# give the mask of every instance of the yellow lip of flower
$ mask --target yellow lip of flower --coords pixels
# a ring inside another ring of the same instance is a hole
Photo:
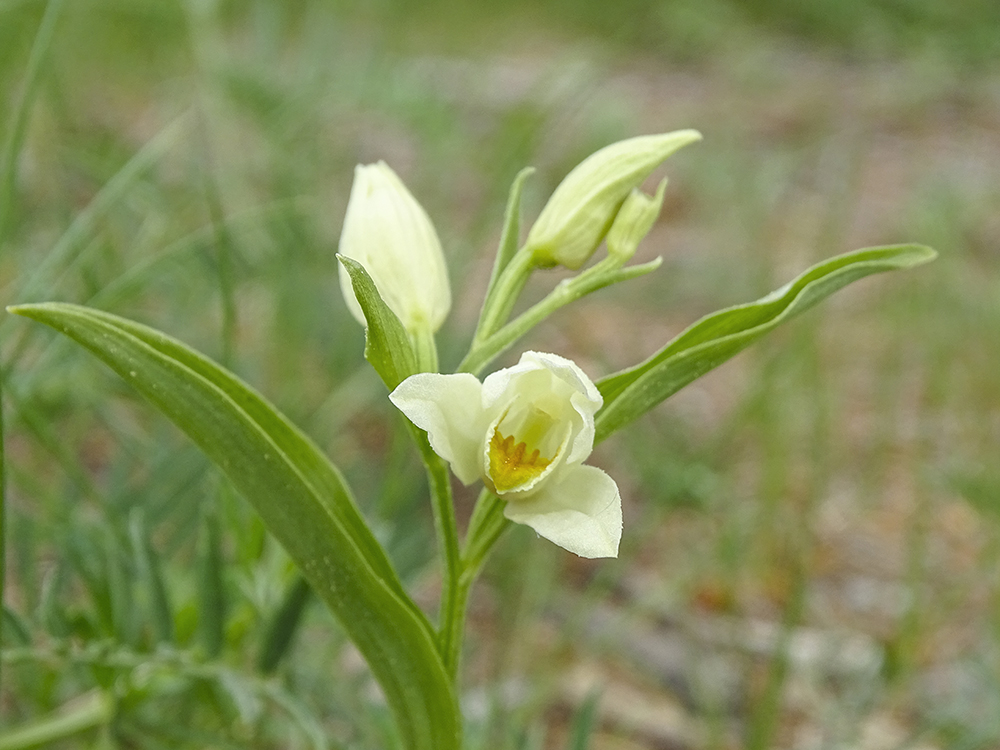
[[[519,488],[541,475],[551,463],[552,459],[542,457],[538,448],[533,449],[529,454],[526,442],[515,443],[514,435],[504,437],[498,427],[494,432],[489,445],[489,477],[492,482],[494,491],[498,493],[504,493]]]

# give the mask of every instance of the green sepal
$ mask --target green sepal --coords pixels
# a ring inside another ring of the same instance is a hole
[[[338,258],[350,276],[355,294],[367,320],[365,332],[366,340],[364,355],[391,392],[403,380],[418,371],[417,356],[410,338],[403,324],[378,293],[375,283],[361,264],[338,253]]]
[[[604,378],[596,382],[605,402],[595,419],[595,442],[599,442],[623,426],[644,414],[683,387],[729,359],[779,325],[816,304],[826,297],[854,281],[875,273],[913,267],[933,260],[938,254],[930,247],[910,244],[862,249],[831,258],[812,267],[787,285],[759,300],[716,312],[698,321],[643,363]]]
[[[367,661],[396,719],[404,747],[410,750],[456,750],[460,745],[460,717],[453,689],[436,646],[434,633],[429,621],[406,594],[385,553],[365,523],[340,473],[313,443],[258,393],[224,369],[180,342],[157,331],[110,314],[64,302],[11,307],[10,311],[42,322],[71,337],[100,358],[159,409],[205,451],[260,514],[266,526],[287,551],[315,592],[324,600]]]

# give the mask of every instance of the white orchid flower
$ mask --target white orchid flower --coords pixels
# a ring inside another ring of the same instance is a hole
[[[451,297],[446,265],[440,242],[431,220],[394,171],[380,160],[377,164],[357,166],[339,244],[339,253],[360,263],[372,278],[380,295],[410,333],[437,331],[450,311]],[[367,325],[363,311],[357,300],[349,275],[341,268],[340,276],[341,288],[350,313],[363,325]]]
[[[427,432],[430,443],[437,454],[448,461],[455,475],[466,485],[481,479],[489,489],[506,502],[504,513],[509,520],[528,525],[542,536],[582,557],[617,557],[622,527],[621,501],[617,485],[603,470],[582,463],[592,452],[594,436],[594,415],[604,402],[595,385],[574,362],[553,354],[525,351],[517,365],[489,374],[482,383],[471,374],[420,373],[405,379],[390,395],[390,401],[416,425]]]

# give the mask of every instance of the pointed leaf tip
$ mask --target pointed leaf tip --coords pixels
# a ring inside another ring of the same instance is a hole
[[[784,286],[756,301],[718,311],[699,320],[644,362],[601,379],[597,385],[604,399],[604,406],[597,415],[595,442],[599,442],[618,429],[644,414],[683,387],[734,356],[783,322],[810,308],[840,289],[866,276],[886,271],[912,268],[934,260],[938,253],[926,245],[905,244],[860,249],[827,259],[813,266]]]

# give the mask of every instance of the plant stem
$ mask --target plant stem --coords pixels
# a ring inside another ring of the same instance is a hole
[[[111,720],[114,712],[114,703],[109,695],[100,691],[93,691],[74,703],[77,705],[67,705],[58,712],[17,729],[11,730],[0,736],[0,750],[25,750],[32,748],[49,746],[54,742],[107,723]]]
[[[468,354],[459,366],[458,371],[477,374],[491,361],[546,317],[565,305],[590,293],[609,285],[645,274],[657,268],[661,262],[659,258],[648,263],[621,268],[621,260],[609,256],[572,278],[561,281],[550,294],[513,320],[486,337],[475,340]]]
[[[464,613],[464,602],[460,594],[463,569],[451,488],[449,469],[446,464],[432,449],[423,431],[408,423],[425,464],[430,490],[435,527],[443,565],[442,596],[439,615],[438,644],[447,672],[454,683],[456,678],[464,614],[456,616],[456,611]]]
[[[443,626],[449,637],[442,644],[442,652],[446,665],[451,665],[456,676],[460,661],[465,625],[467,605],[472,586],[477,578],[490,551],[511,524],[502,514],[503,502],[484,488],[481,493],[470,520],[465,547],[459,562],[460,574],[455,583],[455,588],[449,595],[447,609],[442,605]]]
[[[411,333],[410,337],[413,343],[417,361],[417,372],[438,372],[439,366],[436,345],[433,332],[425,328],[421,328]]]
[[[510,260],[497,280],[495,287],[491,289],[478,324],[473,343],[473,350],[480,343],[488,338],[505,324],[510,315],[514,305],[536,264],[533,254],[521,248]]]

